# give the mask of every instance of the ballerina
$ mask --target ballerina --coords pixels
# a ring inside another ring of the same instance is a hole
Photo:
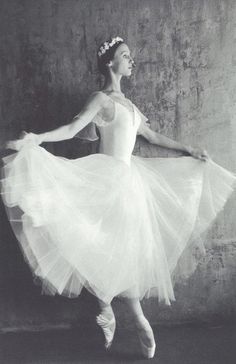
[[[236,176],[214,163],[205,150],[185,145],[153,131],[142,113],[122,92],[120,84],[121,78],[130,76],[135,65],[128,46],[119,36],[102,43],[97,53],[98,68],[105,77],[104,88],[91,94],[81,112],[73,118],[72,122],[51,131],[39,134],[23,132],[21,139],[9,141],[5,146],[18,152],[4,158],[2,194],[11,224],[34,275],[41,278],[44,293],[62,294],[68,297],[77,297],[84,286],[97,297],[101,311],[95,319],[104,332],[106,350],[111,347],[116,327],[116,322],[111,302],[114,297],[120,297],[127,303],[135,323],[143,356],[150,359],[154,356],[156,347],[154,335],[150,324],[144,314],[140,302],[145,297],[156,297],[168,304],[175,299],[171,276],[194,231],[200,233],[206,229],[223,207],[233,189]],[[72,160],[52,155],[39,145],[45,142],[53,142],[78,137],[93,140],[98,138],[97,129],[100,137],[99,153]],[[183,152],[185,156],[177,158],[141,158],[132,154],[137,135],[142,135],[149,143]]]

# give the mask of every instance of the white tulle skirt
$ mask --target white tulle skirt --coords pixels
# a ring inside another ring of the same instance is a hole
[[[224,205],[234,187],[236,176],[210,160],[205,162],[190,157],[168,158],[144,158],[132,155],[130,166],[114,157],[103,154],[95,154],[71,160],[53,155],[41,147],[28,143],[20,151],[3,158],[4,165],[2,169],[1,192],[11,224],[26,259],[35,277],[40,278],[44,293],[77,297],[84,287],[104,301],[110,303],[114,296],[141,298],[155,296],[167,304],[174,299],[173,282],[172,277],[178,265],[179,258],[198,236],[207,229]]]

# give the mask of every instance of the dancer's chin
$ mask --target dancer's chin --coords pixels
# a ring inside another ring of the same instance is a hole
[[[126,75],[127,76],[131,76],[132,74],[132,69],[129,69]]]

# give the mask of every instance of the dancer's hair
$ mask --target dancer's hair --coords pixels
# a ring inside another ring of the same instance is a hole
[[[124,43],[123,39],[119,37],[111,37],[110,39],[102,43],[99,47],[97,53],[97,60],[98,70],[105,76],[108,70],[107,65],[114,57],[115,52],[117,48],[118,48],[120,44]]]

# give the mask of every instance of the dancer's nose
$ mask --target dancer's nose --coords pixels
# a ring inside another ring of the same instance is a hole
[[[132,67],[135,68],[136,66],[135,62],[131,57],[130,61],[131,60]]]

